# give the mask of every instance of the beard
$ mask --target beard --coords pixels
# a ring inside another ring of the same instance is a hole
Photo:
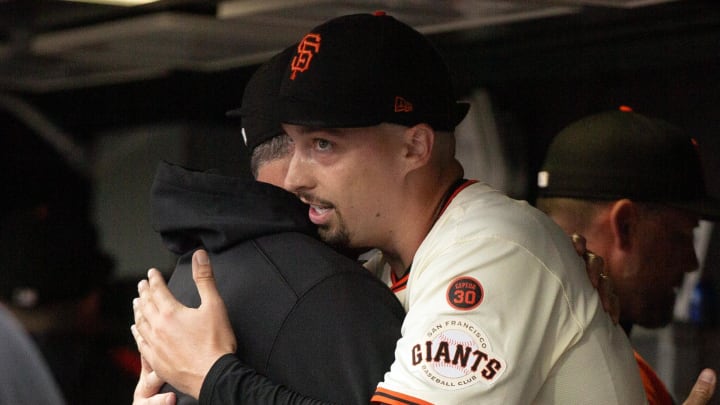
[[[336,220],[322,225],[317,225],[317,231],[321,240],[336,250],[345,251],[352,248],[350,240],[350,234],[342,217],[334,205],[328,201],[315,197],[313,194],[301,191],[299,191],[295,194],[307,204],[316,204],[322,207],[331,208],[335,210]],[[332,225],[334,221],[337,225]]]
[[[350,236],[346,226],[342,218],[338,216],[337,226],[322,225],[318,227],[318,233],[321,239],[327,244],[336,249],[341,250],[351,248]]]

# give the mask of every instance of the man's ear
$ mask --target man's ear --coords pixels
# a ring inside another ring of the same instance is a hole
[[[610,224],[612,231],[616,248],[623,250],[628,250],[632,247],[633,239],[633,235],[637,230],[639,215],[637,205],[628,199],[621,199],[614,203],[610,211]]]
[[[429,125],[421,123],[406,129],[404,133],[405,147],[405,157],[412,169],[416,168],[427,164],[431,159],[435,141],[435,131]]]

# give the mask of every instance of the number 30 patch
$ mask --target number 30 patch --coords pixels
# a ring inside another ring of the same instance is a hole
[[[475,308],[483,301],[484,293],[481,283],[472,277],[460,277],[452,280],[447,290],[446,297],[449,304],[452,307],[459,310],[470,310]]]

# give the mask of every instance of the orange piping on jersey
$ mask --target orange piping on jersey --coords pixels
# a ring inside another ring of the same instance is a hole
[[[379,387],[375,390],[375,395],[371,398],[371,402],[392,405],[433,405],[432,403],[407,395]]]
[[[447,199],[438,215],[438,219],[441,216],[452,201],[463,189],[475,183],[477,183],[477,180],[466,180],[466,181],[461,184],[461,185],[457,187]]]
[[[455,197],[465,188],[477,182],[477,180],[464,180],[461,184],[459,180],[451,189],[452,193],[445,197],[440,211],[437,216],[439,218],[443,213]],[[411,268],[411,266],[399,280],[393,271],[390,275],[391,283],[390,289],[394,294],[406,288]]]
[[[402,277],[398,279],[394,272],[391,272],[391,289],[393,293],[403,290],[407,285],[407,284],[409,277],[409,271],[402,276]]]
[[[652,368],[638,352],[634,350],[634,356],[640,370],[640,375],[649,405],[670,405],[674,404],[674,400],[663,383]]]

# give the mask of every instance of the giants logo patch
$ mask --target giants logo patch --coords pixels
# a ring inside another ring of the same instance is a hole
[[[425,378],[435,385],[446,390],[457,390],[469,387],[481,381],[489,385],[494,383],[505,372],[506,366],[505,361],[492,351],[489,341],[485,333],[472,322],[462,319],[449,319],[435,324],[426,334],[427,340],[412,347],[412,365],[416,367]]]
[[[475,308],[483,301],[484,293],[481,283],[472,277],[459,277],[452,281],[448,287],[446,295],[447,301],[453,309],[464,310],[470,310]]]
[[[321,38],[319,34],[309,33],[302,39],[297,48],[297,53],[293,58],[291,65],[291,74],[290,79],[294,80],[298,72],[303,72],[308,69],[312,60],[314,54],[318,53],[320,49]]]

